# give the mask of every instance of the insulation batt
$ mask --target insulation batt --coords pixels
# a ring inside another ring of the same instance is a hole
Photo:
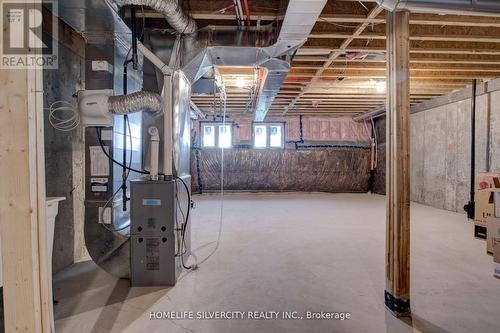
[[[370,150],[365,149],[345,148],[265,150],[231,148],[224,151],[224,189],[230,191],[294,191],[317,192],[367,192],[370,166]],[[200,174],[203,191],[218,191],[220,187],[220,173],[221,151],[216,149],[202,149],[197,152],[199,156]],[[191,165],[193,185],[193,191],[198,191],[198,178],[196,164],[196,152],[192,151]]]

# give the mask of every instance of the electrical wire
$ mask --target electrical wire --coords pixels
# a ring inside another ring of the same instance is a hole
[[[180,253],[181,263],[184,268],[188,270],[195,269],[197,268],[197,265],[187,266],[186,265],[184,261],[184,255],[187,251],[187,249],[185,241],[185,236],[187,228],[189,221],[189,217],[191,209],[191,195],[189,189],[189,188],[185,182],[181,177],[175,176],[173,177],[179,180],[180,180],[184,187],[188,198],[188,203],[187,210],[186,214],[184,218],[184,223],[182,227],[181,236],[182,236],[180,240],[181,242],[181,249]],[[181,211],[181,213],[184,217],[183,211],[179,208]],[[178,201],[178,197],[177,195],[177,199]],[[184,250],[182,249],[184,246]]]
[[[186,245],[185,244],[184,240],[182,237],[182,226],[179,226],[179,220],[176,215],[175,224],[176,225],[175,229],[177,236],[178,242],[177,240],[177,245],[176,256],[179,256],[179,254],[184,255],[187,251],[187,249],[182,250],[182,247]],[[178,192],[178,189],[176,199],[177,208],[180,212],[182,216],[182,221],[184,221],[183,223],[186,221],[184,212],[180,204]]]
[[[80,123],[80,115],[78,111],[72,104],[68,102],[63,100],[59,100],[52,103],[48,108],[49,112],[49,122],[54,129],[61,131],[71,131],[77,128]],[[65,113],[70,113],[70,116],[66,117],[62,117],[60,116]],[[61,105],[56,107],[59,103]],[[56,114],[60,114],[59,116]]]
[[[115,232],[121,231],[129,227],[131,225],[130,224],[123,227],[119,229],[114,228],[114,224],[111,225],[113,225],[113,229],[108,228],[106,224],[104,221],[103,215],[106,208],[110,202],[113,202],[111,209],[114,209],[114,199],[116,195],[120,192],[121,188],[121,187],[116,190],[112,196],[105,204],[100,214],[100,220],[103,221],[103,225],[108,231]],[[133,153],[132,146],[132,136],[130,124],[128,118],[126,118],[129,135],[130,146],[130,150],[129,165],[125,168],[128,170],[125,179],[128,179],[129,176],[131,171],[132,157]],[[102,145],[102,141],[100,135],[99,136],[99,140],[102,148],[104,152],[106,152],[105,151]]]
[[[99,143],[103,152],[110,161],[111,159],[111,161],[119,166],[124,167],[124,165],[121,163],[117,161],[107,153],[105,149],[101,138],[101,134],[100,129],[102,128],[96,127],[96,130]],[[142,174],[149,174],[149,172],[135,169],[130,167],[131,166],[125,166],[125,170],[126,169],[130,171],[136,172]]]
[[[218,234],[217,241],[208,243],[215,243],[215,247],[213,249],[205,258],[198,262],[197,259],[193,266],[191,266],[195,269],[205,262],[216,253],[220,245],[220,241],[222,233],[223,222],[224,214],[224,145],[221,145],[221,155],[220,192],[220,214]],[[223,116],[222,125],[224,129],[226,126],[227,96],[224,88],[224,84],[222,81],[221,88],[221,97],[223,104]],[[200,248],[204,247],[209,244],[202,245]],[[193,253],[193,257],[197,258]]]
[[[377,168],[378,162],[378,137],[377,132],[374,121],[373,117],[369,120],[371,120],[371,123],[374,135],[375,147],[375,168]]]
[[[180,237],[178,236],[178,242],[180,242],[180,249],[178,252],[181,258],[181,262],[183,267],[188,270],[195,269],[197,266],[187,266],[184,262],[184,255],[187,251],[187,247],[185,241],[185,235],[188,225],[191,208],[191,194],[188,186],[182,178],[177,176],[172,176],[176,179],[180,180],[184,187],[187,195],[187,209],[185,217],[181,208],[177,197],[176,199],[184,221],[182,228],[178,228],[178,221],[176,220],[176,230],[181,229]],[[128,170],[125,180],[128,179],[130,172],[133,171],[142,174],[150,174],[150,172],[131,168],[132,160],[132,134],[129,120],[125,119],[128,128],[130,143],[130,152],[129,165],[127,166],[113,159],[105,150],[101,134],[101,128],[96,127],[96,131],[99,143],[102,151],[107,157],[110,160],[117,165]],[[100,219],[103,222],[103,215],[106,208],[110,202],[114,202],[114,198],[121,189],[120,187],[105,204],[101,212]],[[103,225],[109,232],[117,232],[128,228],[130,224],[118,229],[110,229],[104,222]]]
[[[188,199],[187,202],[187,210],[184,223],[182,229],[181,237],[182,236],[181,242],[185,245],[185,234],[189,220],[190,213],[191,209],[191,195],[188,187],[185,181],[181,178],[177,176],[172,176],[176,179],[180,180],[184,187],[186,191]],[[114,163],[122,167],[123,167],[123,164],[115,160],[107,153],[105,149],[101,138],[101,134],[99,130],[101,128],[96,128],[99,143],[104,154]],[[127,172],[133,171],[142,174],[151,174],[147,171],[143,171],[135,169],[130,167],[132,159],[132,155],[130,158],[130,165],[124,167],[129,171]],[[189,269],[194,268],[193,266],[187,267],[183,260],[183,255],[181,255],[181,261],[185,269]],[[126,227],[122,228],[114,231],[119,231],[125,229]],[[130,123],[129,128],[130,138],[132,137],[130,131]],[[115,193],[112,198],[117,194]],[[131,148],[132,150],[132,143]]]

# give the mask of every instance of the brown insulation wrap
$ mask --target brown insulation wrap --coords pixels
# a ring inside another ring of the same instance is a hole
[[[224,151],[224,189],[230,191],[271,191],[342,192],[367,192],[370,164],[370,150],[361,148],[341,148],[269,150],[241,149],[232,148]],[[191,169],[193,184],[193,192],[203,192],[218,191],[220,187],[220,170],[221,154],[220,150],[192,150]]]

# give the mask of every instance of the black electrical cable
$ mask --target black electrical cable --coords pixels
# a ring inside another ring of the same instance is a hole
[[[175,176],[174,177],[179,180],[180,180],[184,187],[186,191],[186,193],[188,197],[188,204],[184,225],[183,225],[181,234],[182,238],[182,243],[185,247],[185,234],[189,220],[189,218],[191,207],[191,195],[189,189],[189,188],[186,183],[181,177]],[[186,266],[184,262],[184,258],[183,253],[180,254],[181,258],[181,261],[182,265],[185,269],[189,270],[193,268],[193,266]]]
[[[182,241],[185,245],[185,234],[187,227],[189,219],[191,208],[191,194],[188,187],[186,183],[182,178],[177,176],[172,176],[176,179],[180,180],[184,187],[186,191],[188,197],[187,204],[187,210],[185,219],[181,234],[182,236]],[[103,144],[101,137],[100,128],[96,127],[96,130],[99,143],[104,154],[114,163],[122,167],[125,167],[127,170],[136,172],[142,174],[150,174],[149,172],[145,171],[138,170],[130,167],[125,166],[121,163],[113,159],[106,151]],[[183,255],[181,253],[181,262],[184,268],[188,270],[194,268],[191,266],[186,266],[183,259]]]
[[[130,167],[132,163],[132,158],[133,154],[132,147],[132,137],[130,124],[128,121],[127,126],[128,124],[128,129],[130,141],[130,154],[127,173],[126,178],[128,178],[131,172]],[[102,223],[103,227],[112,232],[118,232],[123,230],[129,227],[131,225],[130,224],[120,228],[121,229],[115,229],[113,223],[113,229],[108,228],[105,223]],[[113,203],[115,195],[121,190],[121,186],[112,196],[105,205],[104,207],[105,209],[107,205],[111,200],[111,209],[113,209]]]
[[[121,163],[113,159],[106,151],[103,144],[101,137],[100,128],[96,126],[96,130],[99,143],[103,152],[108,158],[110,160],[114,163],[122,167],[124,167],[124,165]],[[130,171],[136,172],[142,174],[149,174],[149,172],[145,171],[138,170],[127,166],[125,166],[125,168]]]
[[[133,70],[137,70],[138,66],[138,62],[137,43],[137,34],[136,9],[135,5],[131,5],[130,9],[131,19],[131,23],[132,43],[132,54]]]

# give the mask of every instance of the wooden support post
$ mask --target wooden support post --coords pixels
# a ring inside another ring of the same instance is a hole
[[[410,316],[410,219],[410,148],[409,144],[410,134],[409,122],[410,118],[409,24],[409,12],[403,11],[387,12],[387,103],[387,174],[386,178],[387,186],[387,218],[386,251],[386,277],[385,306],[396,316]]]
[[[53,297],[49,293],[47,242],[46,218],[43,113],[43,69],[39,65],[29,69],[0,69],[0,172],[2,179],[0,190],[0,214],[5,332],[51,332],[51,324],[50,305]],[[25,47],[26,54],[32,56],[40,55],[39,44],[32,48]],[[27,3],[23,10],[37,9],[41,11],[42,5],[41,1],[34,6]],[[9,20],[2,16],[2,31],[7,31]]]

